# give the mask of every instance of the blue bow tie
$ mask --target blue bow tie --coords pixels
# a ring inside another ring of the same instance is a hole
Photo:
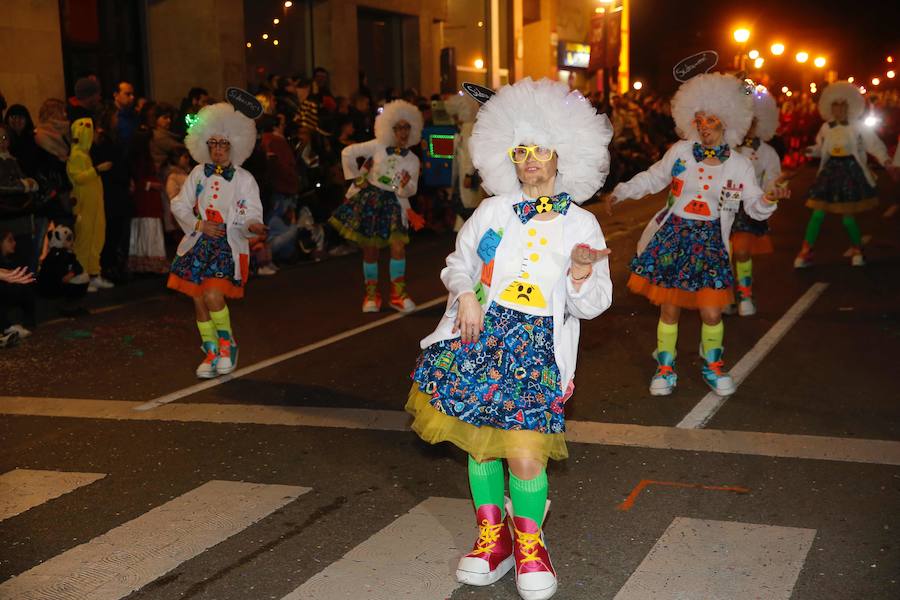
[[[405,157],[409,152],[409,148],[391,147],[386,147],[386,151],[388,155],[399,155]]]
[[[223,177],[227,181],[231,181],[235,173],[235,169],[233,166],[223,167],[221,165],[217,165],[206,163],[204,166],[204,173],[206,177],[210,177],[215,174]]]
[[[724,162],[730,155],[730,148],[728,144],[723,144],[713,147],[704,147],[699,143],[695,142],[693,146],[693,154],[696,161],[701,162],[708,158],[716,158],[722,162]]]
[[[570,196],[566,193],[561,193],[554,196],[541,196],[534,200],[523,200],[515,204],[513,207],[521,222],[525,224],[537,214],[553,211],[565,215],[570,207],[572,200]]]

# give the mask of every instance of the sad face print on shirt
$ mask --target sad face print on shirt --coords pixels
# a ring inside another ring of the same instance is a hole
[[[553,288],[561,275],[565,262],[559,250],[561,245],[561,226],[563,215],[548,221],[532,220],[523,227],[521,239],[521,262],[519,273],[503,290],[499,296],[500,303],[532,314],[551,314],[547,295],[552,294]]]

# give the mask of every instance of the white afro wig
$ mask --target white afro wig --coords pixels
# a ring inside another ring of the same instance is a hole
[[[734,148],[740,145],[752,122],[753,116],[753,101],[750,94],[746,93],[745,84],[734,76],[717,73],[708,73],[699,75],[682,84],[671,101],[672,115],[680,134],[687,140],[699,142],[700,138],[694,122],[696,112],[704,112],[707,116],[714,115],[722,121],[725,129],[724,134],[725,142]]]
[[[517,195],[521,193],[521,184],[507,150],[515,146],[535,144],[553,149],[558,157],[555,193],[566,192],[578,203],[590,199],[603,184],[609,171],[610,159],[607,147],[612,138],[613,130],[606,115],[598,114],[592,105],[578,92],[570,92],[567,85],[544,78],[536,82],[528,77],[511,85],[504,86],[480,108],[469,145],[474,165],[481,175],[485,189],[496,195],[504,194]]]
[[[207,141],[213,136],[220,136],[230,141],[230,157],[233,164],[240,165],[249,158],[253,151],[256,141],[256,129],[254,121],[234,109],[231,104],[223,102],[204,107],[197,114],[197,120],[190,128],[185,139],[185,144],[191,155],[195,161],[202,164],[212,162],[207,146]]]
[[[833,120],[832,109],[832,104],[836,102],[846,102],[848,107],[848,121],[855,121],[859,119],[863,116],[865,109],[865,99],[859,90],[855,85],[845,81],[838,81],[828,85],[821,94],[819,99],[818,106],[819,112],[824,121],[829,122]]]
[[[463,92],[460,92],[445,99],[445,108],[450,115],[456,118],[462,123],[474,122],[479,108],[478,102]]]
[[[385,105],[375,120],[374,129],[375,137],[382,145],[393,146],[396,142],[393,130],[394,125],[402,120],[410,124],[411,128],[407,146],[413,146],[419,143],[423,126],[423,117],[418,108],[403,100],[394,100]]]
[[[753,105],[754,117],[756,121],[755,130],[755,135],[763,141],[769,141],[774,135],[779,125],[779,110],[773,96],[765,88],[757,88],[753,95]]]

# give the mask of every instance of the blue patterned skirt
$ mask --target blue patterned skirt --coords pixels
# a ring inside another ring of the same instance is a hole
[[[204,291],[218,291],[230,298],[241,298],[244,292],[243,286],[244,282],[234,278],[235,268],[234,257],[226,235],[218,238],[201,235],[192,248],[182,256],[177,256],[173,259],[167,286],[193,297],[200,297]],[[241,272],[245,274],[249,271],[249,261],[247,255],[242,255]]]
[[[672,304],[686,308],[697,308],[705,306],[727,306],[733,299],[732,288],[734,280],[727,249],[721,237],[720,220],[707,221],[688,219],[672,214],[656,233],[642,253],[632,259],[630,266],[632,273],[627,286],[634,292],[647,297],[655,304]]]
[[[408,229],[403,223],[400,205],[394,193],[379,188],[370,184],[350,198],[346,199],[334,212],[329,222],[345,238],[362,245],[385,247],[395,241],[401,241],[405,243],[409,242]]]
[[[533,316],[492,303],[484,317],[484,329],[477,342],[464,346],[459,339],[445,340],[431,345],[420,354],[413,377],[420,390],[430,397],[431,406],[439,412],[478,427],[484,426],[505,430],[525,430],[552,434],[565,432],[564,403],[559,371],[554,356],[552,316]]]
[[[876,189],[868,182],[860,165],[853,156],[829,157],[809,191],[809,197],[806,204],[809,208],[840,214],[853,214],[874,208],[878,202]]]

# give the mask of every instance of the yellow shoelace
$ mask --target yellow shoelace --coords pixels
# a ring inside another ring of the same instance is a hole
[[[477,548],[470,554],[477,554],[490,552],[498,542],[501,529],[505,524],[503,523],[492,525],[484,518],[479,527],[479,537],[476,544]]]
[[[516,528],[515,531],[517,541],[523,557],[520,563],[526,563],[541,560],[538,556],[538,547],[545,547],[541,537],[540,532],[532,533],[526,533],[521,531]]]

